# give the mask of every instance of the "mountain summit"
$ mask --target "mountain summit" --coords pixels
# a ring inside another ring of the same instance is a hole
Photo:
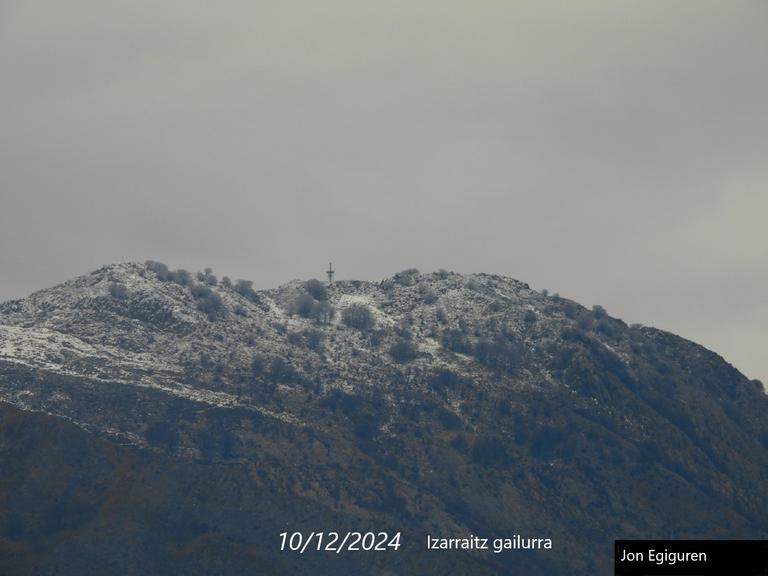
[[[4,402],[0,456],[5,490],[0,490],[0,573],[89,574],[87,562],[67,564],[67,558],[99,558],[90,535],[99,530],[100,550],[131,549],[130,573],[214,573],[240,574],[256,561],[269,563],[271,574],[296,573],[310,565],[278,552],[278,533],[330,529],[403,531],[403,550],[389,556],[358,555],[355,573],[576,574],[610,573],[614,538],[768,537],[768,433],[768,400],[759,382],[750,381],[713,352],[667,332],[623,323],[598,306],[590,310],[564,298],[536,291],[520,281],[487,274],[423,273],[409,269],[381,282],[296,280],[273,290],[255,291],[250,282],[216,278],[211,271],[194,274],[151,262],[111,265],[23,299],[0,304],[0,400]],[[553,551],[487,554],[471,551],[431,554],[425,548],[426,537],[465,537],[471,535],[545,537],[554,540]],[[45,428],[81,447],[71,463],[53,455],[40,430]],[[327,555],[316,554],[310,573],[338,573],[340,565]],[[54,490],[29,478],[68,478],[69,485]],[[39,505],[23,510],[13,503],[37,495]],[[136,511],[115,518],[115,509]]]

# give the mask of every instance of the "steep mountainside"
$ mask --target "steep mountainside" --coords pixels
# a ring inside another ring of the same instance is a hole
[[[524,283],[496,276],[406,271],[382,282],[291,283],[274,290],[255,292],[248,282],[219,281],[209,272],[192,276],[157,263],[111,265],[24,299],[0,304],[0,450],[0,574],[103,574],[102,563],[116,561],[125,574],[204,574],[339,573],[340,562],[353,563],[353,573],[545,574],[610,574],[613,538],[672,537],[768,537],[768,400],[762,388],[708,350],[669,333],[621,322],[598,307],[590,311],[571,301],[532,290]],[[280,531],[402,530],[402,550],[377,554],[314,554],[311,559],[279,551]],[[426,551],[426,536],[464,537],[470,535],[552,537],[553,551],[492,553]]]

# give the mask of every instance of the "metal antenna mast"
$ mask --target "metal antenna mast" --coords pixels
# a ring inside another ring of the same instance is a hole
[[[329,267],[326,273],[328,280],[328,285],[330,286],[333,284],[335,271],[333,270],[332,263],[329,262]]]

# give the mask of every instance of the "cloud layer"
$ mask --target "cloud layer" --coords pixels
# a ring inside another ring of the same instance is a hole
[[[768,237],[764,222],[768,207],[768,74],[768,5],[760,2],[403,2],[246,2],[73,0],[69,2],[5,0],[0,8],[0,299],[17,297],[115,260],[152,258],[195,270],[208,266],[266,287],[297,277],[318,276],[331,258],[343,277],[378,279],[408,266],[491,272],[512,276],[589,304],[601,303],[614,315],[668,329],[714,348],[749,376],[768,380],[765,327],[768,323]]]

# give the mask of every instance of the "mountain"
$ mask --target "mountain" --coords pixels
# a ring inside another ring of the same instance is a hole
[[[177,574],[610,574],[614,538],[768,538],[768,400],[760,382],[749,380],[713,352],[668,332],[622,323],[597,306],[589,310],[565,298],[535,291],[519,281],[492,275],[407,270],[381,282],[292,282],[272,290],[254,291],[250,282],[215,278],[210,271],[194,275],[152,262],[111,265],[0,308],[0,575]],[[376,552],[280,552],[280,532],[401,531],[401,549]],[[551,538],[553,550],[427,551],[427,537],[465,538],[471,535],[490,538]]]

